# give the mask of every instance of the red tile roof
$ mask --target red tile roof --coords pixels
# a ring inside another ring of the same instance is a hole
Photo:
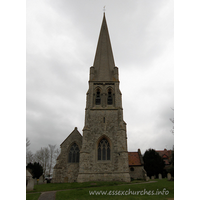
[[[165,165],[169,165],[170,163],[169,162],[171,158],[172,154],[172,150],[168,150],[164,149],[165,150],[156,151],[163,159],[163,160],[165,163]]]
[[[137,152],[128,152],[129,165],[141,165],[140,156],[139,158],[139,153]]]
[[[168,156],[164,154],[162,157],[163,158],[168,158]]]
[[[165,150],[161,150],[157,151],[156,149],[157,154],[158,152],[159,154],[162,158],[166,158],[170,159],[170,158],[172,154],[172,150],[168,150],[164,149]]]

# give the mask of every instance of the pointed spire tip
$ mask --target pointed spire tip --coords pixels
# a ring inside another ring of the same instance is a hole
[[[105,15],[105,7],[104,5],[103,9],[104,17]]]

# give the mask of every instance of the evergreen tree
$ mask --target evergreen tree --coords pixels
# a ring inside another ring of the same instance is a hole
[[[153,149],[147,149],[143,157],[144,163],[144,168],[146,171],[148,176],[150,177],[156,175],[157,177],[159,173],[163,174],[163,172],[165,165],[163,160],[161,156]]]
[[[42,166],[38,163],[34,162],[34,164],[30,163],[29,162],[26,168],[32,169],[31,170],[33,177],[34,178],[40,179],[38,178],[43,174],[43,170]]]

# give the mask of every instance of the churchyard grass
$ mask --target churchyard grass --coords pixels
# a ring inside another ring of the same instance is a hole
[[[41,193],[36,193],[32,194],[26,194],[26,200],[38,200],[39,197]]]
[[[80,200],[107,199],[111,200],[114,199],[120,199],[118,200],[124,199],[147,200],[166,200],[174,197],[174,181],[169,181],[165,178],[161,180],[158,179],[152,180],[156,182],[146,182],[143,180],[135,180],[129,183],[121,182],[95,182],[75,183],[77,182],[71,183],[53,183],[47,184],[35,185],[33,191],[27,191],[27,200],[37,200],[41,192],[48,191],[56,191],[56,200],[62,200],[66,199],[69,200],[76,199]],[[157,190],[162,192],[164,188],[165,190],[170,192],[166,195],[159,194],[155,195],[148,195],[147,193],[144,195],[131,193],[128,195],[123,194],[123,191],[139,192],[140,191],[154,191],[155,194]],[[103,192],[107,191],[107,193],[112,190],[111,195],[95,195],[95,194],[94,191],[98,192],[102,191]],[[94,195],[90,195],[89,192],[93,192]],[[120,194],[117,192],[121,191]]]
[[[122,184],[129,184],[131,183],[120,182],[88,182],[80,183],[74,182],[72,183],[58,183],[42,184],[34,185],[34,190],[32,191],[27,191],[27,193],[39,192],[50,191],[65,190],[69,189],[84,188],[107,186],[112,186]],[[134,181],[135,183],[139,182],[143,182],[143,180],[136,180]],[[132,183],[134,182],[130,182]]]
[[[74,199],[85,200],[102,199],[117,200],[125,199],[146,200],[166,200],[174,197],[174,182],[172,181],[168,181],[167,179],[163,179],[161,180],[155,179],[156,182],[151,183],[137,184],[129,184],[119,185],[107,186],[88,188],[81,188],[74,190],[62,191],[58,191],[56,194],[56,200],[63,200],[65,199],[70,200]],[[149,195],[146,193],[145,195],[136,195],[138,194],[133,195],[129,194],[130,195],[123,195],[122,196],[123,191],[136,191],[134,192],[141,191],[146,191],[144,190],[149,191],[156,193],[157,191],[157,195]],[[100,192],[101,191],[108,191],[106,192],[112,191],[111,193],[115,195],[101,195],[103,194],[97,195],[91,195],[88,193],[92,191],[92,192],[96,191]],[[163,194],[158,195],[158,191],[165,191],[168,192]],[[117,195],[116,196],[117,191],[119,193],[120,190],[122,195]]]

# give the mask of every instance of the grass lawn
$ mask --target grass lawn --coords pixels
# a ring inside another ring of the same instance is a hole
[[[174,196],[174,182],[172,181],[167,181],[167,179],[164,179],[160,180],[156,179],[157,182],[153,183],[139,184],[132,184],[118,185],[88,188],[82,188],[74,190],[62,191],[58,191],[56,194],[56,200],[77,200],[108,199],[110,200],[115,199],[119,199],[119,200],[123,199],[148,200],[166,200],[169,198],[173,198]],[[97,192],[101,192],[107,192],[111,191],[110,194],[112,195],[98,195],[94,193]],[[142,191],[151,192],[145,195],[135,194],[133,196],[133,192],[137,192],[142,194]],[[158,192],[162,192],[165,187],[165,192],[163,195],[160,193],[158,196]],[[149,194],[153,192],[151,191],[157,192],[157,195],[151,195]],[[90,195],[89,192],[93,192],[93,195]],[[125,191],[126,193],[128,195],[125,195]],[[118,195],[115,194],[118,193]]]
[[[108,200],[117,199],[121,200],[125,199],[146,200],[166,200],[174,197],[174,182],[166,179],[158,180],[160,179],[155,179],[153,183],[144,182],[143,180],[135,180],[129,183],[119,182],[95,182],[75,183],[77,182],[71,183],[54,183],[38,185],[34,185],[34,190],[27,192],[27,200],[38,200],[39,196],[40,196],[41,192],[48,191],[56,191],[56,200],[77,200],[110,199]],[[106,195],[103,195],[102,192],[106,193]],[[163,191],[166,191],[162,196]],[[154,195],[151,193],[154,192]],[[146,193],[144,196],[144,192]],[[160,194],[157,193],[160,192]]]
[[[106,186],[112,186],[122,184],[129,184],[131,183],[119,182],[90,182],[80,183],[75,182],[71,183],[57,183],[43,184],[35,185],[33,191],[27,191],[27,193],[40,192],[48,191],[63,190],[69,189],[84,188]],[[144,182],[141,180],[136,180],[133,182]]]
[[[39,197],[41,193],[37,193],[33,194],[26,194],[26,200],[38,200]]]

